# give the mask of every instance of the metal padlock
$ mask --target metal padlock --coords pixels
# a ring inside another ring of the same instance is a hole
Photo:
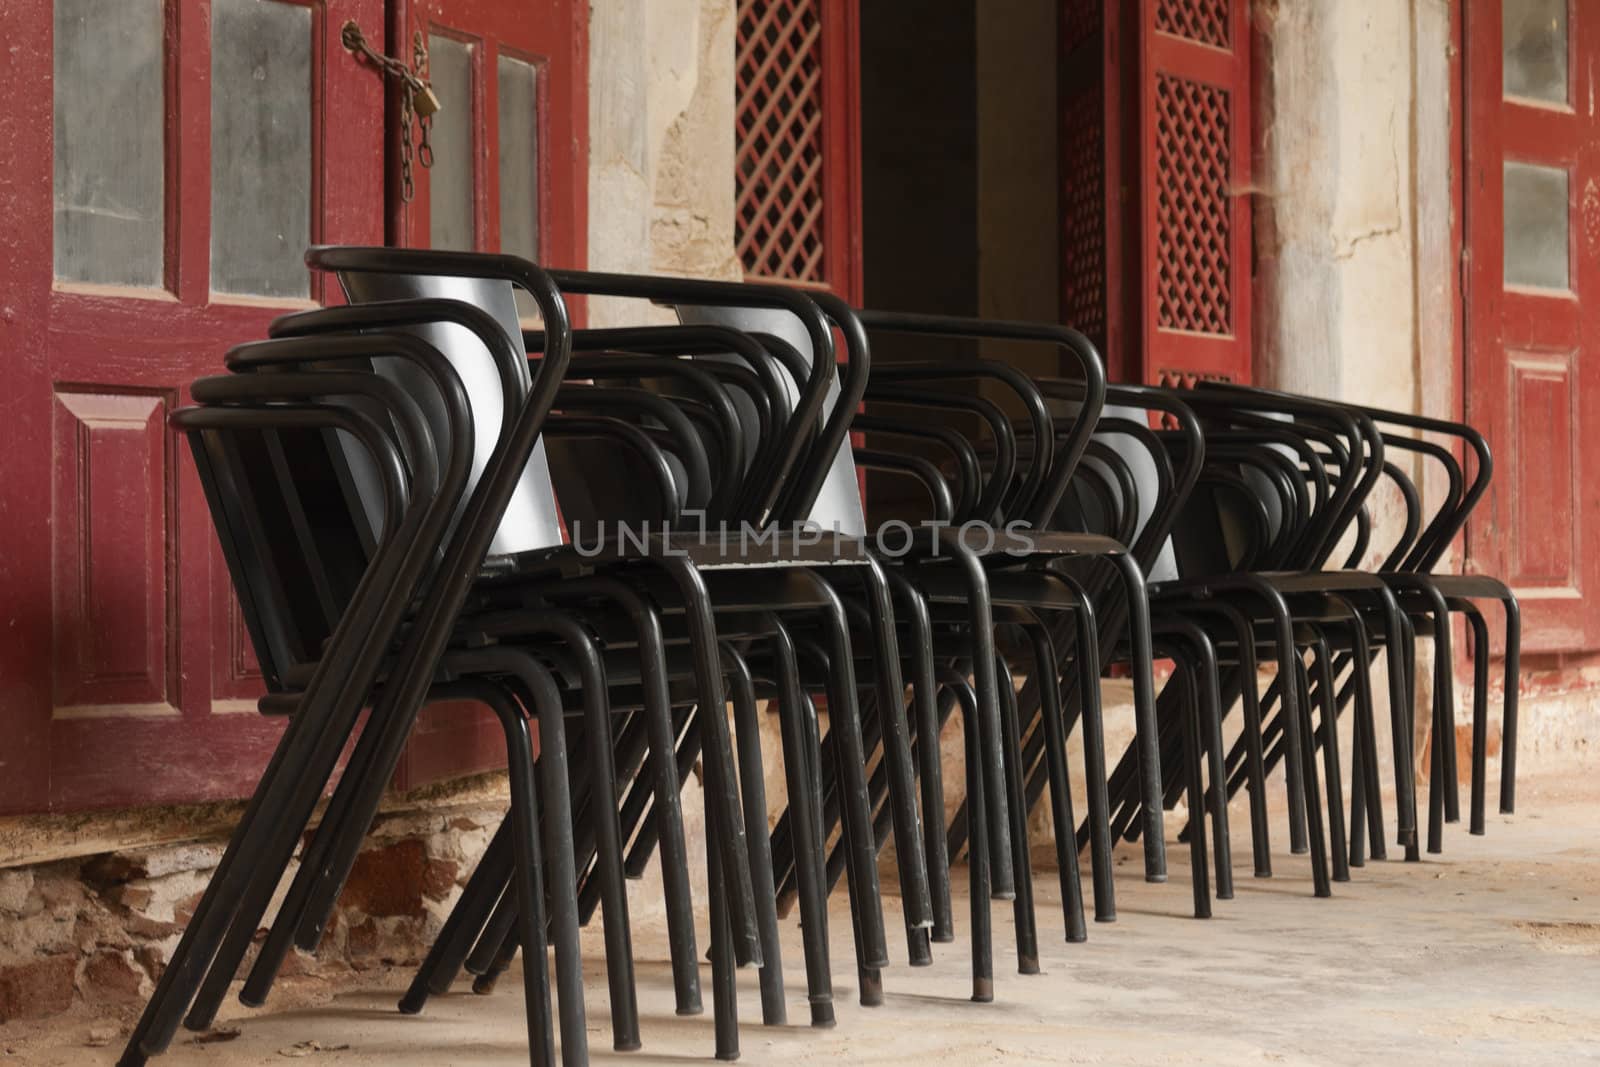
[[[412,90],[412,104],[414,112],[419,119],[425,119],[442,110],[442,104],[430,85],[423,83],[418,83]]]

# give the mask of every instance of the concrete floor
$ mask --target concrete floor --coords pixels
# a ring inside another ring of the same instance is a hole
[[[1569,781],[1525,782],[1516,817],[1491,815],[1486,838],[1450,826],[1444,855],[1418,864],[1370,864],[1326,901],[1311,898],[1307,860],[1287,854],[1279,837],[1272,880],[1251,878],[1247,841],[1236,843],[1237,897],[1218,903],[1212,921],[1191,919],[1186,849],[1171,847],[1172,881],[1162,886],[1142,882],[1136,848],[1118,850],[1118,922],[1091,926],[1088,943],[1064,944],[1054,872],[1038,865],[1043,975],[1017,976],[1009,905],[996,903],[996,1001],[970,1003],[964,893],[956,902],[958,943],[940,946],[932,968],[885,970],[886,1003],[871,1010],[857,1006],[843,893],[835,895],[833,933],[838,1026],[825,1032],[807,1028],[797,919],[784,925],[790,1026],[761,1027],[755,973],[740,974],[743,1061],[752,1064],[847,1062],[872,1064],[1085,1063],[1125,1064],[1568,1063],[1600,1057],[1600,787]],[[229,1040],[201,1043],[183,1031],[163,1065],[278,1064],[288,1057],[340,1065],[526,1064],[520,984],[508,979],[490,998],[461,993],[435,1000],[420,1017],[399,1016],[393,1004],[408,975],[397,971],[360,974],[338,990],[287,981],[270,1010],[248,1013],[234,1004],[220,1025],[240,1032]],[[705,969],[707,1015],[675,1018],[660,922],[640,921],[635,934],[645,1051],[625,1054],[610,1052],[609,1017],[597,929],[588,970],[589,1035],[594,1062],[638,1065],[712,1060],[709,969]],[[0,1035],[7,1062],[49,1065],[114,1062],[107,1023],[73,1018]],[[903,960],[896,901],[889,901],[892,954]]]

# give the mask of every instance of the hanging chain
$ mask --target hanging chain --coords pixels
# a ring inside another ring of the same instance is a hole
[[[431,168],[433,161],[433,151],[430,143],[432,116],[441,106],[429,86],[430,65],[425,39],[419,29],[413,33],[413,71],[420,82],[431,106],[421,108],[418,120],[420,134],[417,152],[419,160],[425,168]]]
[[[412,126],[417,125],[418,135],[415,156],[424,168],[432,167],[433,153],[430,141],[432,116],[443,108],[427,79],[429,66],[425,40],[420,31],[414,33],[412,67],[408,68],[402,61],[380,53],[369,44],[355,21],[350,19],[341,27],[341,44],[351,53],[364,58],[383,74],[401,84],[400,150],[403,200],[410,203],[414,195]]]

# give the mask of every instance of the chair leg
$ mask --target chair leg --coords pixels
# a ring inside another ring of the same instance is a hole
[[[906,620],[910,629],[909,653],[912,671],[913,706],[917,727],[917,755],[921,790],[925,858],[929,880],[933,922],[932,941],[949,943],[954,937],[948,853],[944,822],[944,793],[937,694],[932,653],[932,625],[926,601],[897,570],[887,570],[884,575],[901,608],[896,617]]]
[[[992,892],[989,875],[992,866],[987,855],[989,815],[984,810],[987,792],[982,779],[987,769],[987,762],[981,754],[983,742],[979,716],[979,700],[964,678],[951,671],[940,676],[943,683],[957,698],[962,717],[969,819],[968,854],[972,963],[972,1000],[981,1004],[994,1000],[993,941],[990,908]]]
[[[399,1011],[414,1015],[422,1010],[429,996],[447,992],[500,898],[510,884],[513,863],[512,848],[513,820],[509,812],[497,829],[408,988],[399,1003]]]
[[[1515,781],[1520,680],[1520,649],[1521,627],[1520,606],[1515,596],[1507,591],[1502,601],[1506,616],[1504,686],[1500,797],[1500,811],[1504,814],[1513,814],[1515,807]]]
[[[1190,819],[1189,841],[1195,918],[1208,918],[1212,916],[1209,882],[1207,847],[1204,825],[1206,805],[1204,784],[1198,692],[1198,683],[1193,666],[1185,661],[1180,661],[1176,672],[1182,676],[1183,700],[1181,709],[1184,759],[1187,776],[1187,803]]]
[[[999,899],[1010,900],[1015,893],[1014,868],[1009,830],[1009,805],[1006,797],[998,684],[994,669],[995,657],[993,613],[987,574],[977,556],[953,541],[950,546],[967,584],[971,667],[979,707],[983,744],[981,751],[988,761],[981,780],[986,790],[985,807],[992,833],[987,843],[991,892]],[[969,797],[969,823],[971,818],[971,806]]]
[[[770,1026],[784,1025],[787,1021],[780,944],[761,746],[759,714],[753,681],[747,664],[731,645],[724,643],[722,649],[735,716],[735,736],[746,833],[750,843],[753,887],[755,891],[763,960],[759,975],[763,1023]]]
[[[1165,882],[1166,874],[1159,740],[1151,649],[1149,602],[1143,574],[1133,556],[1123,554],[1104,558],[1118,569],[1124,583],[1128,606],[1128,618],[1137,730],[1136,742],[1140,752],[1140,774],[1143,785],[1144,842],[1146,881]]]
[[[894,827],[896,855],[911,962],[932,962],[926,955],[926,931],[934,922],[926,855],[920,826],[915,769],[911,755],[894,608],[884,572],[875,561],[859,570],[875,645],[877,709],[884,763],[888,772],[888,799]]]
[[[1312,647],[1313,659],[1320,695],[1319,701],[1325,786],[1327,795],[1328,834],[1332,852],[1332,880],[1346,882],[1350,880],[1349,854],[1345,847],[1346,837],[1338,730],[1337,707],[1331,664],[1331,653],[1325,638],[1319,633]],[[1352,790],[1360,788],[1353,783]]]
[[[731,735],[724,715],[707,715],[703,721],[706,731],[704,739],[707,799],[722,807],[724,831],[717,845],[723,850],[723,867],[733,887],[728,904],[736,957],[742,963],[760,963],[760,950],[747,843],[743,831]],[[720,709],[726,707],[716,629],[709,594],[701,575],[686,558],[668,555],[656,560],[675,582],[681,598],[690,639],[695,682],[701,706]]]
[[[555,1063],[554,1027],[551,1023],[544,904],[532,753],[532,738],[523,711],[503,692],[496,700],[487,692],[495,687],[485,685],[484,690],[487,701],[500,719],[506,736],[511,796],[512,841],[514,850],[512,885],[517,900],[518,932],[523,951],[525,1011],[531,1064],[535,1067],[550,1067]],[[577,1058],[569,1052],[567,1032],[563,1032],[563,1064],[586,1062],[586,1048],[578,1050]],[[564,1017],[568,1008],[564,995],[560,1006]]]
[[[1298,737],[1302,766],[1305,772],[1302,778],[1304,791],[1301,800],[1306,811],[1314,894],[1318,897],[1331,897],[1331,886],[1328,867],[1327,846],[1316,767],[1315,735],[1310,712],[1309,685],[1306,669],[1298,651],[1291,646],[1291,666],[1293,682],[1297,692]]]
[[[1485,831],[1486,777],[1489,659],[1490,654],[1487,623],[1474,604],[1466,603],[1463,610],[1472,631],[1473,690],[1472,748],[1471,780],[1469,806],[1469,834],[1483,835]]]
[[[1351,846],[1350,864],[1358,867],[1359,854],[1356,846],[1361,830],[1360,817],[1365,815],[1372,859],[1387,860],[1385,835],[1383,827],[1383,811],[1376,742],[1376,718],[1368,668],[1373,661],[1366,625],[1356,616],[1349,626],[1353,654],[1351,658],[1351,679],[1356,717],[1355,750],[1352,756]],[[1354,772],[1358,759],[1362,773],[1359,779]]]
[[[722,814],[718,805],[707,802],[705,814],[707,845],[706,851],[713,995],[714,1053],[716,1059],[730,1061],[738,1059],[740,1053],[737,1011],[736,962],[734,957],[727,903],[729,890],[720,852],[714,842],[723,829],[719,824]],[[721,708],[711,709],[700,707],[694,712],[697,718],[724,712]]]
[[[833,1027],[835,1020],[829,956],[827,907],[822,848],[814,807],[809,800],[813,780],[807,772],[807,731],[808,703],[799,690],[797,656],[789,634],[776,620],[769,618],[774,665],[778,674],[779,716],[797,885],[812,1027]]]
[[[1053,833],[1062,900],[1066,941],[1071,942],[1086,941],[1082,888],[1066,746],[1066,736],[1059,683],[1056,674],[1058,662],[1053,641],[1045,625],[1034,623],[1024,628],[1032,643],[1035,677],[1038,683],[1040,711],[1039,723],[1048,771]],[[1094,856],[1096,920],[1105,922],[1114,917],[1114,902],[1100,891],[1100,857]],[[1109,819],[1096,828],[1095,837],[1103,836],[1109,846]],[[1089,778],[1086,787],[1092,798],[1096,783]],[[1101,919],[1103,909],[1111,911],[1107,919]],[[1102,777],[1099,791],[1104,798],[1104,781]],[[1087,749],[1090,742],[1086,729],[1084,742]],[[1099,815],[1106,819],[1103,803]],[[1109,880],[1108,868],[1103,875]]]
[[[1021,974],[1039,974],[1038,946],[1026,806],[1023,796],[1020,731],[1016,701],[1014,678],[1004,657],[996,655],[996,671],[1000,698],[1005,772],[1010,814],[1009,828],[1013,844],[1013,875],[1016,891],[1013,901],[1014,924],[1017,938],[1018,970]]]
[[[819,753],[832,756],[834,776],[839,788],[841,841],[850,886],[859,982],[859,1001],[865,1006],[876,1006],[882,1003],[881,968],[888,965],[870,807],[870,793],[866,775],[858,707],[849,663],[839,664],[841,654],[848,659],[849,652],[835,647],[831,654],[809,641],[798,641],[797,648],[826,678],[830,744],[819,740]],[[817,817],[821,826],[829,826],[818,797]],[[812,783],[825,780],[820,765]],[[822,792],[814,784],[808,792],[815,797]]]

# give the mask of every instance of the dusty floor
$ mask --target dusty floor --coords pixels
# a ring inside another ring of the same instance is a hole
[[[855,1004],[848,918],[838,893],[833,924],[838,1027],[827,1032],[807,1028],[797,922],[786,924],[785,962],[792,1024],[782,1029],[761,1027],[754,972],[740,975],[744,1063],[1040,1063],[1174,1064],[1435,1062],[1558,1063],[1600,1059],[1600,793],[1593,783],[1528,781],[1515,817],[1490,816],[1488,837],[1474,838],[1452,825],[1443,858],[1367,865],[1326,901],[1311,898],[1307,863],[1275,840],[1275,878],[1260,881],[1239,866],[1237,899],[1219,902],[1212,921],[1190,919],[1186,849],[1172,847],[1173,877],[1164,887],[1141,881],[1135,848],[1119,850],[1118,922],[1092,926],[1087,944],[1063,944],[1054,874],[1039,868],[1043,975],[1016,975],[1009,905],[995,904],[997,996],[993,1004],[970,1003],[964,896],[956,902],[958,944],[941,946],[933,967],[888,969],[886,1004],[869,1010]],[[263,1013],[235,1009],[220,1025],[240,1032],[229,1040],[201,1043],[185,1031],[160,1063],[174,1065],[270,1064],[297,1057],[331,1065],[526,1064],[520,986],[509,980],[490,998],[461,993],[434,1001],[422,1016],[401,1017],[393,1009],[405,972],[362,974],[336,996],[323,987],[289,988]],[[597,1063],[713,1062],[708,969],[705,1016],[674,1017],[665,950],[653,921],[635,931],[645,1051],[612,1053],[598,940],[592,942],[588,1005],[592,1058]],[[107,1023],[76,1017],[30,1027],[0,1027],[0,1062],[49,1065],[111,1063],[121,1040]],[[1241,841],[1235,857],[1248,865],[1248,846]]]

